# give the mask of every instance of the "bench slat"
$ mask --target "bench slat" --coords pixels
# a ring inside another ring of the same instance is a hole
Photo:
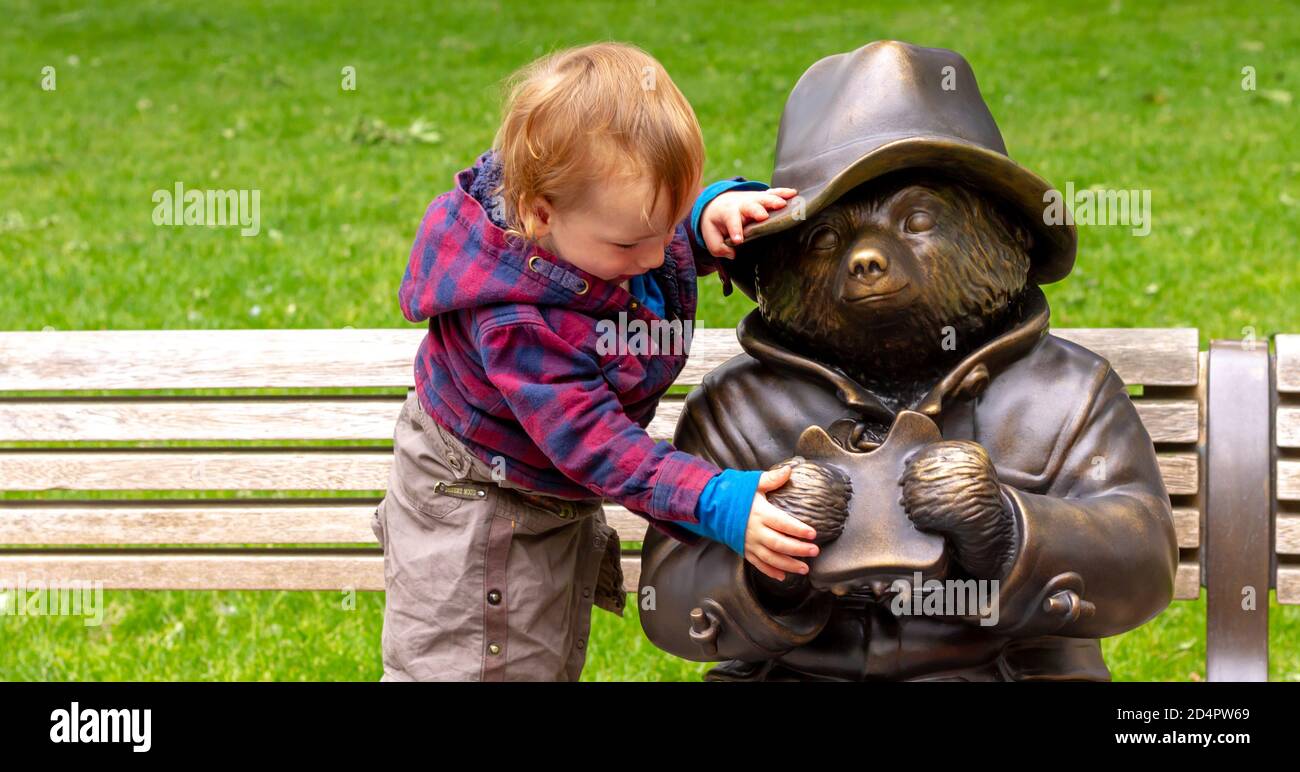
[[[335,452],[320,450],[289,451],[164,451],[0,452],[0,478],[8,491],[85,490],[386,490],[393,456],[393,450],[382,448],[371,451],[362,450]]]
[[[330,590],[383,591],[383,553],[287,554],[207,552],[134,554],[108,551],[101,553],[0,553],[0,581],[17,582],[20,578],[30,584],[35,581],[68,583],[73,581],[102,582],[103,589],[165,590]],[[1175,599],[1196,599],[1200,593],[1198,565],[1180,562],[1176,574]],[[624,553],[622,560],[625,592],[638,591],[640,556]],[[1282,574],[1279,570],[1279,602],[1300,602],[1300,570],[1287,571],[1285,601]]]
[[[1157,453],[1158,464],[1169,495],[1195,495],[1199,488],[1199,460],[1196,453]]]
[[[0,402],[0,442],[210,441],[327,440],[392,440],[395,422],[404,402],[402,397],[352,399],[252,399],[142,400],[138,399]]]
[[[1279,334],[1274,337],[1276,358],[1276,377],[1277,387],[1280,392],[1291,393],[1300,393],[1300,334]]]
[[[1289,605],[1300,604],[1300,567],[1279,566],[1276,579],[1276,599],[1279,604]]]
[[[306,490],[385,491],[393,456],[392,449],[332,451],[323,449],[214,451],[177,448],[130,451],[0,451],[0,479],[7,491],[81,490]],[[1194,495],[1199,487],[1197,455],[1191,452],[1157,453],[1159,465],[1170,495]],[[1300,470],[1296,470],[1296,484],[1300,486]]]
[[[1279,447],[1284,448],[1300,448],[1300,407],[1290,406],[1278,406],[1276,420],[1276,440]]]
[[[106,552],[98,554],[85,552],[63,553],[0,553],[0,582],[18,583],[20,579],[30,585],[36,581],[65,584],[75,581],[101,582],[104,589],[167,590],[329,590],[383,591],[384,586],[383,554],[377,551],[331,554],[287,554],[210,552],[174,553]],[[622,562],[626,591],[635,593],[639,579],[640,561],[638,556],[624,555]]]
[[[403,397],[345,398],[273,398],[24,400],[0,402],[0,442],[148,442],[159,441],[392,440],[395,422],[403,406]],[[1189,443],[1197,440],[1198,412],[1195,400],[1139,399],[1134,401],[1140,416],[1154,442]],[[684,403],[681,397],[667,395],[661,403],[648,429],[653,438],[671,441]]]
[[[109,552],[97,553],[0,553],[0,582],[70,582],[74,581],[101,582],[104,589],[171,590],[330,590],[383,591],[383,553],[295,554],[285,549],[282,554],[207,552],[195,551],[186,554]],[[1199,595],[1199,567],[1193,563],[1180,563],[1176,574],[1175,599],[1196,599]],[[639,580],[640,555],[623,553],[624,591],[636,593]],[[1288,589],[1300,591],[1300,570],[1293,571]],[[1279,602],[1300,602],[1300,592],[1283,601],[1282,579],[1279,571]]]
[[[1300,461],[1294,460],[1278,460],[1277,465],[1277,472],[1276,487],[1278,499],[1288,501],[1300,501]]]
[[[30,390],[59,391],[130,389],[248,388],[413,387],[412,359],[426,330],[416,327],[387,329],[66,331],[62,332],[0,332],[0,391]],[[1053,334],[1078,343],[1106,358],[1127,384],[1193,386],[1197,383],[1197,331],[1193,329],[1076,329],[1053,329]],[[693,331],[691,355],[678,383],[693,385],[718,365],[741,351],[734,328],[712,328]]]
[[[26,332],[0,332],[0,391],[60,391],[130,389],[267,388],[414,387],[413,359],[426,331],[424,327],[411,329],[315,330],[199,330]],[[692,334],[691,355],[677,382],[693,385],[717,365],[741,351],[733,328],[697,329]]]
[[[75,581],[102,582],[103,589],[170,590],[334,590],[383,591],[383,554],[378,552],[340,551],[336,553],[280,551],[276,554],[263,552],[197,551],[185,552],[84,552],[0,553],[0,581],[32,583],[36,581],[67,583]],[[1175,588],[1175,599],[1194,599],[1199,596],[1199,567],[1193,563],[1181,563],[1178,567]],[[639,554],[623,553],[624,591],[636,593],[640,570]],[[1294,571],[1294,577],[1289,577],[1288,590],[1300,590],[1300,571]],[[1282,579],[1279,575],[1279,603],[1300,601],[1300,593],[1283,602]]]
[[[1201,589],[1200,580],[1200,570],[1198,563],[1180,562],[1176,570],[1174,600],[1194,600],[1199,598]]]
[[[352,399],[324,398],[316,399],[250,398],[246,399],[166,400],[138,399],[0,402],[0,442],[52,442],[255,441],[392,440],[404,397]],[[683,405],[681,397],[665,396],[647,430],[656,439],[671,439]]]
[[[1133,401],[1140,419],[1154,443],[1197,443],[1199,436],[1199,410],[1196,400],[1148,399],[1137,398]]]
[[[174,330],[19,332],[0,332],[0,390],[30,390],[241,388],[408,387],[414,386],[413,357],[426,330],[425,328],[348,330]]]
[[[1276,553],[1283,555],[1300,555],[1300,514],[1286,512],[1282,512],[1277,514],[1276,523],[1275,543]]]
[[[188,502],[81,502],[63,506],[53,503],[0,502],[0,545],[289,544],[376,544],[369,522],[376,503],[338,504],[326,501],[299,503],[231,501],[222,502],[209,500]],[[605,505],[605,517],[623,542],[643,542],[649,526],[645,519],[616,504]],[[1199,544],[1199,514],[1193,509],[1174,509],[1174,518],[1180,548],[1196,548]],[[1282,531],[1279,531],[1279,552],[1283,551]]]
[[[78,502],[68,507],[52,502],[33,504],[0,501],[0,544],[19,545],[280,544],[378,544],[369,524],[376,504],[332,503],[325,501],[299,504],[204,500],[189,502]]]
[[[337,555],[300,553],[284,550],[284,554],[219,552],[165,553],[134,553],[120,551],[100,553],[0,553],[0,579],[15,582],[20,578],[30,584],[35,581],[67,583],[74,581],[101,582],[104,589],[170,590],[382,590],[384,577],[383,554],[377,550],[364,553],[339,551]]]
[[[1195,509],[1182,508],[1174,507],[1172,511],[1178,546],[1187,549],[1194,549],[1200,547],[1200,512]]]
[[[1076,343],[1106,358],[1119,376],[1129,385],[1170,386],[1196,386],[1198,382],[1198,364],[1199,334],[1196,328],[1119,328],[1115,329],[1053,328],[1050,333]]]

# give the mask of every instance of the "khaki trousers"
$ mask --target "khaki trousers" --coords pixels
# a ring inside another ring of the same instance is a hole
[[[625,601],[617,532],[605,522],[601,500],[570,501],[541,495],[505,480],[427,414],[411,390],[394,431],[394,458],[387,492],[374,513],[372,528],[384,549],[386,599],[382,636],[384,681],[572,681],[578,679],[585,663],[593,603],[621,615]]]

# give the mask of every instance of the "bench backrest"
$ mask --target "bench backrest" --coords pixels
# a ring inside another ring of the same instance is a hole
[[[0,492],[22,492],[0,501],[0,579],[96,579],[109,588],[162,589],[382,589],[384,566],[368,521],[387,484],[395,420],[413,380],[412,358],[424,329],[312,330],[0,332]],[[1203,530],[1204,359],[1195,329],[1060,329],[1052,332],[1105,356],[1127,384],[1143,387],[1134,402],[1154,442],[1174,510],[1181,556],[1176,598],[1197,598],[1202,581],[1198,562]],[[740,350],[733,328],[695,331],[690,359],[677,384],[690,386]],[[627,589],[635,592],[645,520],[613,504],[606,512],[624,542]],[[648,431],[656,438],[671,440],[683,398],[674,395],[664,400]],[[1290,501],[1300,501],[1300,463],[1280,459]],[[1296,447],[1300,431],[1293,411],[1287,411],[1285,441]],[[325,388],[366,390],[332,397],[302,393]],[[143,395],[85,395],[85,391],[150,391]],[[238,396],[210,394],[216,390],[275,390]],[[1300,365],[1286,383],[1300,392]]]

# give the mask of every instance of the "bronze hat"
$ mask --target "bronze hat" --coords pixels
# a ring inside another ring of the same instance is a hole
[[[876,41],[851,52],[825,57],[807,69],[792,89],[783,112],[776,145],[772,187],[795,187],[804,203],[803,218],[809,218],[857,186],[886,173],[909,167],[931,168],[1002,199],[1020,213],[1035,235],[1029,280],[1041,285],[1065,278],[1073,266],[1078,236],[1072,224],[1049,225],[1044,222],[1045,193],[1052,188],[1045,180],[1009,158],[1000,131],[983,100],[968,62],[953,50],[920,47],[897,41]],[[753,265],[764,250],[744,249],[744,245],[798,224],[795,206],[788,206],[745,228],[744,241],[728,273],[747,296],[754,300]]]

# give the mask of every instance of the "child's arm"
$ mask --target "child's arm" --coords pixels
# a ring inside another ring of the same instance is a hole
[[[701,222],[704,211],[714,200],[725,193],[733,191],[765,191],[769,189],[768,184],[755,180],[748,180],[743,177],[738,176],[729,179],[717,181],[703,189],[698,196],[690,213],[689,220],[690,233],[699,245],[707,247],[702,235]]]
[[[734,246],[742,243],[744,224],[751,222],[759,222],[768,219],[768,211],[784,208],[787,204],[787,200],[795,196],[797,191],[791,188],[771,188],[762,190],[730,190],[720,194],[703,208],[697,228],[697,236],[714,256],[735,258]]]
[[[763,472],[726,469],[708,482],[697,504],[698,523],[678,523],[681,527],[725,544],[748,561],[761,572],[779,582],[785,580],[785,570],[802,575],[808,572],[807,564],[794,558],[818,555],[818,549],[798,540],[815,538],[816,530],[772,504],[765,494],[782,487],[790,480],[790,466]]]
[[[733,246],[743,239],[743,227],[746,222],[760,221],[767,218],[767,211],[783,208],[796,191],[790,188],[769,188],[765,183],[735,177],[716,182],[705,188],[697,198],[685,225],[697,269],[697,275],[704,276],[717,272],[723,280],[725,296],[731,293],[731,283],[725,267],[718,258],[735,258]]]
[[[488,322],[479,329],[477,344],[486,374],[533,442],[564,475],[597,494],[657,520],[695,522],[696,504],[707,482],[722,471],[714,464],[676,449],[666,441],[655,442],[643,428],[628,417],[596,361],[556,333],[536,314]]]
[[[696,513],[699,523],[678,523],[690,531],[724,543],[738,553],[743,554],[746,525],[753,499],[758,490],[762,471],[743,471],[725,468],[720,474],[709,481],[698,500]]]
[[[478,344],[486,374],[535,444],[563,474],[589,490],[650,518],[653,526],[678,539],[692,537],[663,525],[699,525],[695,531],[723,542],[742,555],[753,551],[764,563],[787,565],[787,570],[806,571],[805,564],[785,562],[785,555],[811,556],[817,553],[816,546],[793,537],[812,539],[816,531],[768,502],[761,492],[748,491],[749,475],[757,486],[759,473],[734,472],[722,480],[723,470],[707,460],[676,450],[668,441],[657,441],[627,416],[596,361],[551,330],[540,318],[518,317],[485,325],[479,332]],[[727,484],[731,495],[703,495],[713,480]],[[788,475],[769,473],[767,490],[783,484]]]

